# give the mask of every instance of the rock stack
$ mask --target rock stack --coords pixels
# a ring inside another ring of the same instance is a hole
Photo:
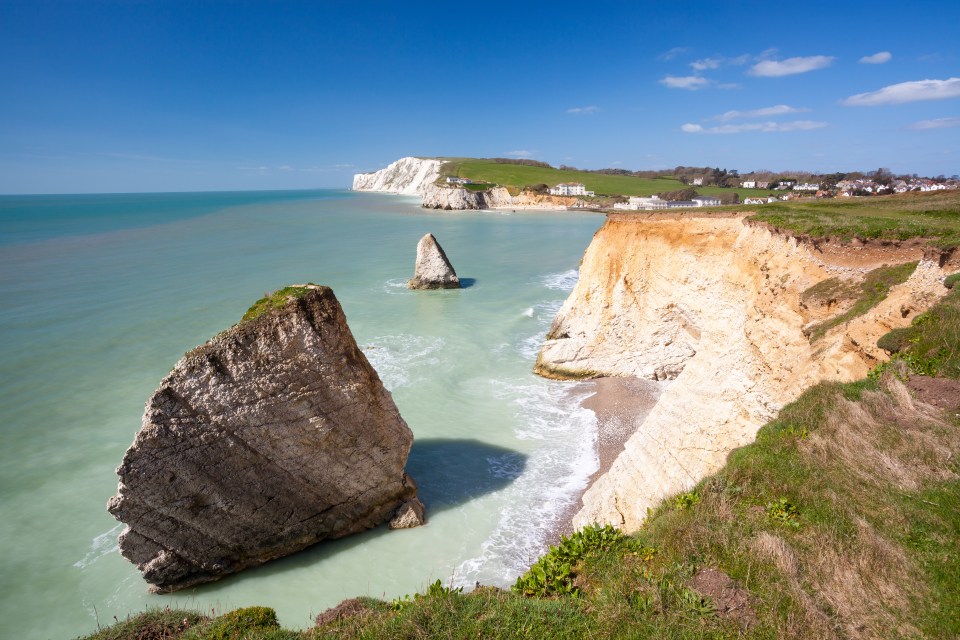
[[[460,288],[460,281],[444,252],[432,234],[428,233],[418,241],[414,276],[407,285],[412,289],[441,289]]]
[[[324,539],[340,537],[378,525],[398,514],[405,527],[422,519],[422,507],[416,497],[416,487],[403,471],[413,438],[392,399],[353,338],[340,305],[329,287],[311,285],[287,288],[253,308],[262,310],[184,356],[147,402],[141,428],[117,471],[120,479],[118,493],[109,502],[108,511],[127,526],[120,536],[120,553],[138,566],[153,591],[168,592],[208,581],[293,553]]]

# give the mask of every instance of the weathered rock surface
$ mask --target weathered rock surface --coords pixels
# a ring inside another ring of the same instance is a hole
[[[418,527],[425,524],[425,508],[419,498],[413,497],[402,505],[397,511],[395,516],[391,520],[389,524],[389,528],[394,529],[402,529]]]
[[[522,192],[513,197],[505,187],[496,187],[480,191],[469,190],[461,187],[450,187],[428,183],[420,192],[422,197],[421,206],[428,209],[459,210],[504,209],[509,208],[554,210],[568,208],[582,208],[587,204],[576,196],[556,196],[527,192]]]
[[[414,277],[407,283],[410,289],[441,289],[460,288],[460,281],[444,252],[432,234],[428,233],[418,241]]]
[[[944,293],[943,272],[934,262],[922,261],[910,280],[892,289],[887,300],[859,318],[835,328],[812,344],[802,330],[811,320],[799,297],[804,290],[829,277],[851,277],[849,265],[835,267],[804,243],[743,222],[742,215],[651,214],[609,217],[592,241],[581,264],[579,282],[559,312],[537,360],[536,371],[552,377],[631,376],[672,381],[607,472],[584,494],[582,510],[573,518],[575,527],[601,521],[635,531],[645,518],[647,509],[666,497],[687,489],[721,467],[730,451],[753,440],[759,428],[810,385],[822,380],[850,381],[864,376],[884,354],[872,344],[888,329],[907,325]]]
[[[352,189],[356,191],[367,191],[384,192],[405,195],[421,195],[424,189],[438,178],[442,161],[437,159],[406,157],[398,160],[381,170],[374,172],[354,175]]]
[[[141,428],[117,471],[120,481],[117,495],[110,499],[107,510],[127,525],[120,537],[121,554],[137,565],[154,591],[168,592],[211,580],[295,552],[326,538],[338,538],[388,521],[401,505],[415,498],[416,487],[403,471],[413,437],[378,376],[356,344],[332,290],[311,285],[301,288],[280,307],[225,331],[181,359],[147,403]]]

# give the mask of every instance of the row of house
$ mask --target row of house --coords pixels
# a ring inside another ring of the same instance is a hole
[[[709,196],[698,196],[686,201],[670,201],[661,199],[656,195],[648,197],[631,196],[627,202],[615,203],[613,208],[621,210],[657,210],[677,208],[689,208],[711,206],[717,206],[721,204],[720,198]]]

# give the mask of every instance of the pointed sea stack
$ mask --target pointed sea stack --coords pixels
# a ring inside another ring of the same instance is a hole
[[[356,343],[331,288],[307,285],[286,288],[257,302],[240,323],[184,356],[147,402],[140,430],[117,471],[120,481],[117,495],[108,502],[108,511],[127,525],[119,540],[121,554],[136,565],[154,592],[169,592],[211,580],[296,552],[321,540],[345,536],[384,523],[399,511],[421,510],[414,483],[403,471],[413,438],[390,395]]]
[[[410,289],[445,289],[460,288],[460,281],[444,252],[432,234],[428,233],[418,241],[414,277],[407,283]]]

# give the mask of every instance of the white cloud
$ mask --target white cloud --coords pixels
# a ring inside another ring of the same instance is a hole
[[[565,111],[569,114],[576,115],[591,115],[600,111],[599,107],[591,105],[592,106],[570,108]]]
[[[780,61],[770,60],[764,60],[754,65],[749,71],[750,75],[765,77],[777,77],[808,72],[828,66],[834,61],[834,56],[819,56],[795,57]]]
[[[740,118],[759,118],[775,116],[809,111],[809,109],[791,107],[787,105],[775,105],[775,106],[745,111],[730,110],[711,119],[725,121]]]
[[[278,167],[278,170],[283,171],[293,171],[294,169],[292,166],[288,165],[282,165]]]
[[[696,90],[704,88],[710,84],[710,80],[697,76],[686,76],[680,77],[667,75],[658,82],[669,88],[674,88],[690,90]]]
[[[724,66],[740,66],[746,64],[751,60],[751,55],[744,54],[733,58],[722,56],[700,59],[689,64],[696,71],[714,70]]]
[[[926,130],[948,128],[960,126],[960,117],[945,117],[935,119],[919,121],[908,126],[907,129],[918,130]]]
[[[865,64],[882,64],[887,62],[892,59],[892,54],[886,51],[882,51],[872,55],[860,58],[859,62]]]
[[[826,122],[804,120],[782,123],[773,122],[749,123],[734,125],[727,125],[705,128],[700,125],[688,123],[681,126],[681,130],[687,133],[732,134],[747,132],[785,132],[810,130],[822,128],[827,126]]]
[[[943,99],[952,98],[960,96],[960,78],[954,78],[943,80],[925,80],[905,82],[885,87],[877,91],[854,95],[840,102],[846,106],[872,106],[886,104],[897,104],[918,101]]]
[[[503,155],[510,157],[521,158],[528,158],[532,156],[536,153],[535,151],[525,150],[517,150],[513,151],[507,152]]]
[[[657,56],[657,59],[663,61],[668,61],[673,59],[682,54],[686,53],[690,51],[690,49],[685,47],[675,47]]]

